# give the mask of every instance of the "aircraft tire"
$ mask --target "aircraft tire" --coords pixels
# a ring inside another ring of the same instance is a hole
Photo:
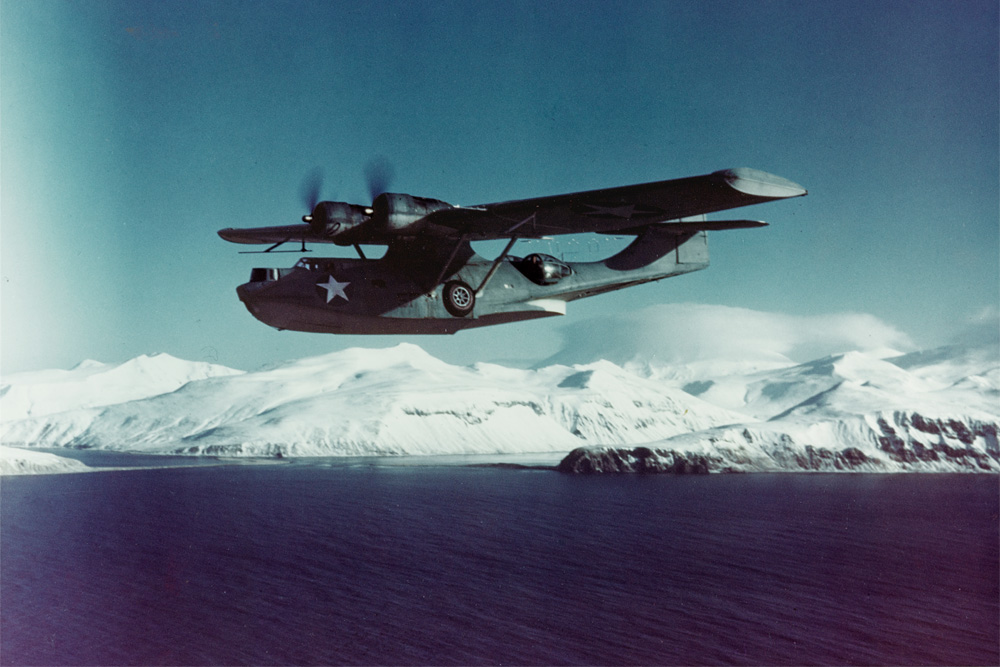
[[[475,305],[475,292],[470,286],[463,282],[459,281],[450,281],[444,285],[443,298],[445,307],[449,313],[456,317],[465,317],[471,313]]]

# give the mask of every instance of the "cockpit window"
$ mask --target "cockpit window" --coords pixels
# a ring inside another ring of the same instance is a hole
[[[278,269],[272,268],[254,268],[251,272],[250,282],[254,283],[276,281],[278,278]]]

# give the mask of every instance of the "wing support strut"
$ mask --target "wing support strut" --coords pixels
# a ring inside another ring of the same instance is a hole
[[[533,229],[537,218],[537,212],[525,218],[505,231],[510,234],[516,230],[531,221]]]
[[[262,251],[241,251],[237,254],[264,254],[274,252],[282,253],[295,252],[311,252],[306,247],[306,242],[305,237],[301,239],[301,250],[275,250],[280,246],[291,241],[291,238],[287,238],[274,244]]]
[[[518,239],[517,235],[512,237],[499,256],[494,261],[479,287],[476,290],[476,294],[477,298],[481,296],[485,288],[496,272],[500,265],[506,258],[514,245]]]
[[[434,282],[434,286],[440,285],[453,261],[462,247],[468,242],[469,236],[464,234],[463,234],[455,246],[447,260],[442,267],[441,271]]]

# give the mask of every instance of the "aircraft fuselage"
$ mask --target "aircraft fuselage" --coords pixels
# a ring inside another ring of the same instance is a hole
[[[493,261],[476,254],[466,240],[458,242],[447,256],[401,245],[393,247],[381,259],[327,258],[303,258],[291,269],[254,269],[250,282],[237,287],[238,296],[255,318],[275,328],[320,333],[361,334],[449,334],[464,329],[565,314],[567,302],[708,267],[707,234],[703,231],[680,234],[650,227],[619,253],[602,261],[566,263],[544,255],[531,255],[524,259],[505,257]]]

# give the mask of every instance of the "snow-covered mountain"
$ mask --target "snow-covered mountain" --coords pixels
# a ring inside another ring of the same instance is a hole
[[[626,369],[607,362],[524,370],[489,364],[459,367],[435,359],[413,344],[380,350],[352,349],[249,373],[157,355],[113,367],[90,364],[71,370],[7,376],[0,391],[0,442],[15,447],[77,447],[194,455],[245,456],[309,456],[527,453],[613,450],[629,456],[637,447],[643,461],[703,462],[696,470],[939,470],[1000,471],[1000,362],[995,351],[954,349],[888,359],[856,351],[807,363],[707,364],[691,367]]]
[[[4,376],[0,385],[0,417],[4,422],[32,417],[37,417],[79,408],[97,407],[146,398],[172,391],[189,382],[217,376],[237,375],[243,372],[218,365],[201,362],[188,362],[163,353],[150,356],[143,355],[116,366],[89,360],[83,361],[71,370],[48,370],[21,373]]]
[[[752,420],[682,435],[651,445],[661,453],[638,465],[651,465],[655,458],[688,463],[701,462],[711,470],[866,470],[876,472],[903,471],[1000,471],[998,437],[1000,426],[1000,359],[993,348],[951,348],[884,359],[878,354],[851,352],[802,364],[745,373],[724,374],[682,383],[686,390],[711,403],[746,414]],[[683,378],[691,375],[672,369],[658,375]]]
[[[705,402],[680,389],[640,378],[606,362],[577,367],[554,366],[532,372],[487,364],[465,367],[452,366],[432,357],[417,346],[405,344],[385,350],[353,349],[246,374],[219,374],[145,399],[95,407],[78,408],[79,402],[67,397],[70,408],[55,414],[4,421],[0,435],[4,443],[25,446],[100,448],[164,453],[269,456],[278,454],[296,456],[460,454],[554,451],[568,451],[583,442],[633,443],[654,440],[739,420],[742,416]]]

